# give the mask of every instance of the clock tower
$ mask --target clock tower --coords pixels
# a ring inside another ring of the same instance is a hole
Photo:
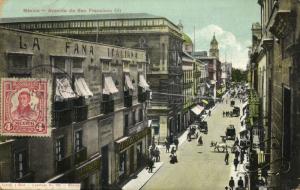
[[[218,43],[215,37],[215,35],[214,33],[213,38],[210,44],[209,56],[213,57],[217,57],[218,60],[219,58],[219,52]]]

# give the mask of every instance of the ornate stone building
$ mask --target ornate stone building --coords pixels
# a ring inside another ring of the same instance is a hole
[[[131,48],[145,49],[148,63],[146,80],[151,85],[152,95],[152,101],[148,108],[148,117],[152,120],[152,124],[156,127],[155,132],[159,135],[159,140],[164,140],[167,136],[172,140],[179,130],[182,120],[181,112],[182,108],[182,98],[177,94],[182,94],[182,69],[181,63],[182,41],[183,43],[182,35],[178,27],[166,18],[142,13],[134,13],[130,14],[109,14],[89,15],[42,17],[15,18],[9,19],[2,18],[0,21],[2,25],[7,27],[38,32],[90,41],[116,45]],[[112,54],[115,55],[117,52],[113,50]]]
[[[293,0],[258,0],[261,7],[261,28],[259,24],[254,24],[252,28],[253,34],[253,46],[250,67],[252,88],[256,90],[261,98],[260,121],[256,124],[264,126],[264,139],[260,150],[264,151],[265,163],[258,165],[258,169],[262,171],[262,175],[267,182],[268,189],[275,189],[282,190],[299,188],[300,165],[299,152],[300,143],[299,134],[299,100],[299,53],[299,3]],[[252,163],[252,169],[255,169],[256,163],[255,158]]]
[[[146,116],[146,92],[149,87],[145,79],[146,73],[146,51],[90,42],[63,37],[57,37],[25,31],[7,29],[0,27],[0,58],[1,64],[0,73],[1,77],[32,78],[48,78],[52,83],[52,118],[51,137],[38,138],[24,137],[0,137],[0,182],[46,182],[53,183],[58,182],[81,183],[82,189],[106,189],[118,183],[127,178],[142,167],[144,159],[147,155],[147,149],[151,140],[150,132]]]

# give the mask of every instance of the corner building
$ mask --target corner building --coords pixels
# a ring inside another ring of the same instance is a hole
[[[52,83],[53,88],[52,107],[52,132],[50,138],[12,137],[0,137],[0,182],[81,183],[82,189],[104,189],[113,188],[144,165],[144,159],[147,155],[147,148],[151,139],[150,130],[147,126],[146,93],[149,87],[146,81],[146,51],[96,43],[73,39],[4,28],[0,28],[0,58],[1,64],[0,73],[1,77],[32,78],[48,78]]]
[[[182,93],[182,79],[183,75],[181,63],[181,57],[183,38],[179,28],[169,20],[163,17],[142,13],[134,13],[130,14],[110,14],[63,16],[45,17],[11,18],[2,18],[0,22],[3,26],[19,29],[33,31],[55,35],[68,37],[95,42],[99,42],[132,48],[138,48],[146,51],[146,59],[149,64],[147,68],[147,80],[151,86],[152,94],[152,101],[148,108],[148,117],[156,128],[155,130],[156,141],[162,142],[168,137],[171,141],[181,130],[182,120],[183,98],[177,95]],[[175,96],[169,95],[167,94],[175,94]]]

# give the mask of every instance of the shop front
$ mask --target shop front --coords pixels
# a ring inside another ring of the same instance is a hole
[[[100,179],[101,158],[101,155],[99,154],[90,160],[82,164],[75,169],[75,182],[81,183],[81,189],[89,189],[94,190],[99,189]]]
[[[148,155],[148,148],[150,144],[151,140],[151,128],[146,127],[141,131],[138,132],[130,136],[127,136],[120,139],[115,142],[116,152],[116,174],[116,178],[119,183],[123,181],[128,177],[133,174],[140,169],[145,166],[145,162]]]

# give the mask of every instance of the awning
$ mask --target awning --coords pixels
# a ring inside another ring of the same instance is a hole
[[[208,101],[206,100],[201,100],[201,102],[205,103],[203,104],[208,104]]]
[[[200,115],[201,113],[204,109],[205,108],[199,105],[197,105],[190,110],[197,115]]]
[[[133,90],[134,90],[134,88],[131,80],[129,75],[127,73],[125,76],[125,84],[128,89]]]
[[[107,76],[109,77],[105,77],[104,83],[105,83],[104,85],[103,94],[114,94],[118,92],[118,90],[115,85],[113,81],[111,76]]]
[[[247,100],[242,106],[242,110],[243,109],[249,104]]]
[[[206,84],[209,89],[210,87],[210,86],[207,82]]]
[[[55,101],[62,101],[68,99],[77,97],[76,96],[76,95],[72,89],[69,80],[66,78],[62,78],[58,79],[57,77],[56,82],[56,88],[55,97]]]
[[[78,95],[86,98],[89,97],[93,96],[93,94],[90,90],[83,77],[79,77],[81,78],[76,78],[75,81],[75,90],[77,94]]]
[[[145,89],[143,90],[150,90],[149,87],[149,86],[146,81],[144,77],[144,75],[140,74],[139,77],[139,86],[143,88]]]
[[[240,121],[242,122],[246,119],[247,115],[245,114],[241,117]]]

